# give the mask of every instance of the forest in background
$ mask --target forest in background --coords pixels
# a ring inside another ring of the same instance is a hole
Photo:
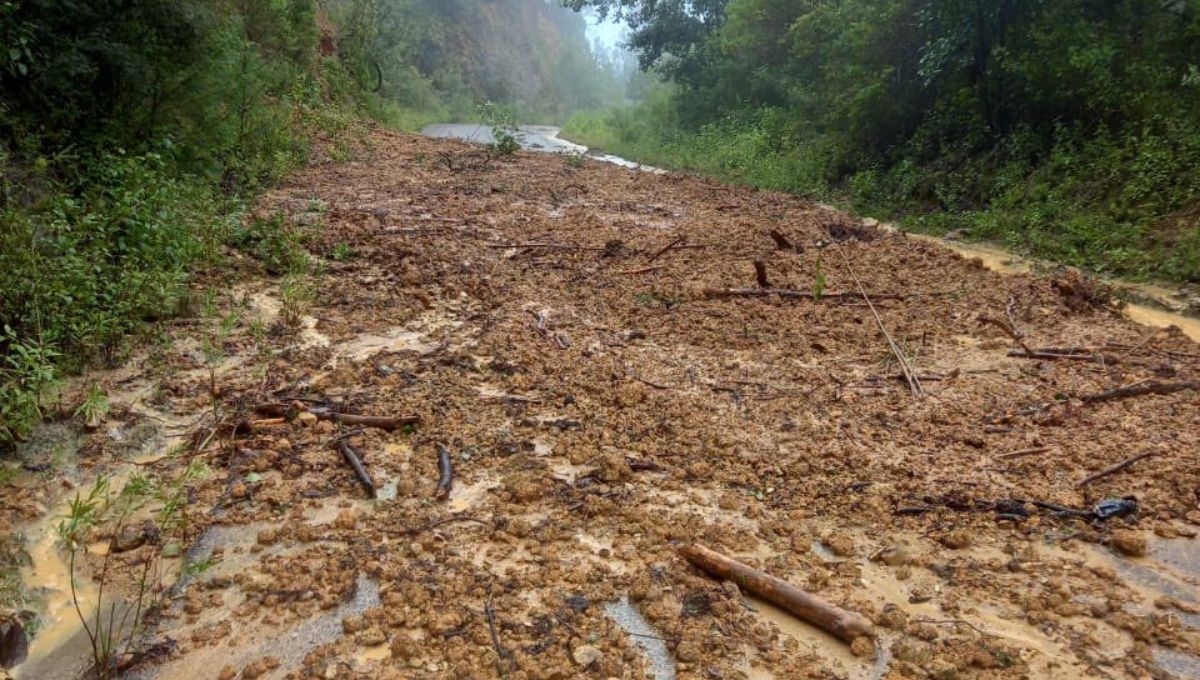
[[[0,0],[0,451],[26,435],[48,408],[92,410],[96,404],[47,404],[62,376],[95,365],[118,365],[137,341],[153,340],[155,320],[204,312],[206,293],[194,287],[195,273],[221,266],[231,252],[249,255],[269,274],[280,277],[285,297],[297,301],[311,296],[319,267],[304,247],[305,231],[280,219],[244,219],[246,201],[310,160],[316,143],[326,157],[344,161],[364,142],[367,119],[410,130],[433,121],[471,119],[483,101],[525,120],[560,121],[578,108],[598,106],[617,92],[610,68],[591,56],[582,17],[545,0],[261,0]]]
[[[900,221],[907,228],[938,233],[962,230],[975,239],[999,242],[1010,249],[1084,267],[1101,274],[1200,283],[1200,18],[1199,0],[569,0],[572,7],[593,9],[624,20],[632,29],[629,46],[662,81],[638,106],[576,115],[563,132],[570,139],[645,162],[817,197],[851,206],[861,213]]]

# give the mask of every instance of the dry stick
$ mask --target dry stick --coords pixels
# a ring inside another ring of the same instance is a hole
[[[1049,351],[1044,349],[1034,350],[1024,348],[1020,351],[1010,351],[1007,356],[1017,358],[1044,360],[1056,360],[1089,362],[1107,364],[1116,364],[1120,362],[1116,359],[1102,354],[1065,353],[1054,351]]]
[[[914,369],[905,355],[885,327],[879,314],[867,294],[848,257],[843,250],[839,247],[837,251],[842,258],[848,271],[851,275],[864,299],[868,305],[881,331],[885,337],[891,350],[897,359],[908,383],[913,396],[917,398],[922,396],[922,387]]]
[[[369,497],[376,498],[376,488],[373,480],[361,461],[361,454],[345,439],[341,439],[337,442],[339,451],[343,457],[350,465],[353,469],[358,479],[366,491]]]
[[[1079,489],[1097,480],[1123,470],[1141,460],[1149,457],[1155,455],[1155,451],[1148,451],[1132,456],[1116,464],[1098,472],[1089,475],[1076,484]]]
[[[500,640],[495,622],[494,611],[492,607],[492,597],[490,593],[485,604],[485,615],[493,645],[499,657],[498,661],[502,661],[510,659],[511,655],[503,646]]]
[[[639,269],[618,271],[613,272],[614,274],[621,275],[637,275],[651,273],[663,269],[663,266],[652,266]]]
[[[679,237],[674,240],[651,256],[648,261],[648,263],[652,263],[662,255],[666,253],[667,251],[680,244],[685,240],[685,237]]]
[[[793,289],[763,288],[732,288],[730,289],[710,289],[703,291],[703,295],[709,299],[744,297],[767,297],[776,296],[787,299],[800,299],[819,300],[830,299],[839,300],[858,299],[862,294],[855,292],[824,292],[817,296],[813,292]],[[916,296],[899,294],[877,294],[872,296],[876,300],[901,300]]]
[[[498,249],[536,249],[569,250],[602,251],[607,248],[603,246],[591,246],[571,244],[537,243],[519,243],[513,244],[488,244],[487,247]]]
[[[331,412],[324,414],[314,411],[318,418],[325,419],[344,425],[376,428],[391,432],[405,425],[420,423],[420,417],[415,415],[394,417],[376,416],[366,416]]]
[[[766,265],[762,258],[758,258],[753,261],[753,264],[756,275],[756,281],[759,287],[763,289],[767,289],[771,288],[767,274]]]
[[[873,636],[872,623],[860,615],[837,607],[789,583],[727,557],[698,544],[680,548],[679,553],[689,562],[710,575],[733,582],[762,599],[787,611],[804,621],[820,628],[849,643],[861,636]]]
[[[442,500],[448,499],[452,490],[453,480],[453,470],[450,453],[444,445],[437,444],[440,475],[439,482],[435,494],[435,498]]]
[[[299,412],[308,412],[320,419],[351,426],[361,426],[393,431],[405,425],[416,424],[420,422],[420,416],[412,415],[392,417],[382,416],[366,416],[334,412],[328,409],[319,407],[308,407],[301,409],[297,409],[285,404],[261,404],[254,407],[255,412],[261,415],[277,417],[292,417]]]
[[[1025,335],[1019,328],[1016,322],[1015,313],[1016,295],[1010,294],[1005,308],[1005,312],[1012,334],[1013,339],[1025,350],[1026,354],[1030,354],[1031,352],[1024,339]]]
[[[1158,381],[1149,381],[1110,390],[1096,394],[1086,395],[1079,398],[1085,403],[1095,403],[1116,400],[1149,394],[1167,395],[1182,391],[1200,389],[1200,382],[1193,381],[1170,383]]]
[[[1010,459],[1030,455],[1038,454],[1047,452],[1051,450],[1051,447],[1043,446],[1035,447],[1013,451],[997,455],[995,459]]]
[[[768,232],[770,236],[775,243],[778,249],[785,250],[794,250],[794,247],[784,234],[778,230],[773,229]]]

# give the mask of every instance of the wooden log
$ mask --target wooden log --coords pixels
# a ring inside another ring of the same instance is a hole
[[[345,439],[338,440],[338,449],[343,457],[352,468],[360,482],[366,491],[369,497],[376,498],[376,488],[373,480],[365,468],[361,460],[361,456],[355,448]]]
[[[857,637],[874,635],[871,622],[859,614],[842,609],[815,596],[789,583],[727,557],[699,544],[695,544],[679,549],[680,553],[686,560],[706,573],[719,578],[732,581],[749,592],[848,643],[852,643]]]

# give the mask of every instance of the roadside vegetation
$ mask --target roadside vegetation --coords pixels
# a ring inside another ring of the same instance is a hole
[[[221,265],[229,251],[240,251],[262,262],[265,273],[282,278],[293,307],[310,298],[310,260],[300,233],[281,219],[251,221],[243,215],[247,201],[317,155],[343,161],[360,148],[367,120],[412,130],[434,121],[478,119],[480,110],[508,118],[563,120],[570,111],[612,95],[613,81],[588,50],[581,17],[538,0],[437,1],[431,0],[248,0],[234,4],[209,0],[147,0],[81,3],[0,1],[0,322],[0,453],[11,447],[48,413],[91,415],[89,395],[65,405],[57,391],[63,377],[90,367],[118,365],[160,319],[204,312],[194,274]]]
[[[1200,3],[1129,0],[1108,3],[959,0],[849,0],[812,2],[795,0],[678,0],[654,3],[637,0],[573,0],[576,7],[589,6],[624,18],[633,29],[629,45],[662,81],[637,106],[574,116],[563,132],[571,140],[645,162],[843,203],[864,214],[899,220],[907,228],[935,233],[966,230],[970,238],[999,242],[1010,249],[1084,267],[1101,274],[1200,283],[1200,125]]]

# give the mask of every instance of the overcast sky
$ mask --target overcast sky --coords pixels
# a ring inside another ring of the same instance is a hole
[[[587,13],[585,17],[588,23],[588,35],[589,41],[599,41],[607,47],[611,48],[617,45],[622,40],[625,28],[622,24],[612,21],[601,23],[598,22],[598,18],[592,13]]]

